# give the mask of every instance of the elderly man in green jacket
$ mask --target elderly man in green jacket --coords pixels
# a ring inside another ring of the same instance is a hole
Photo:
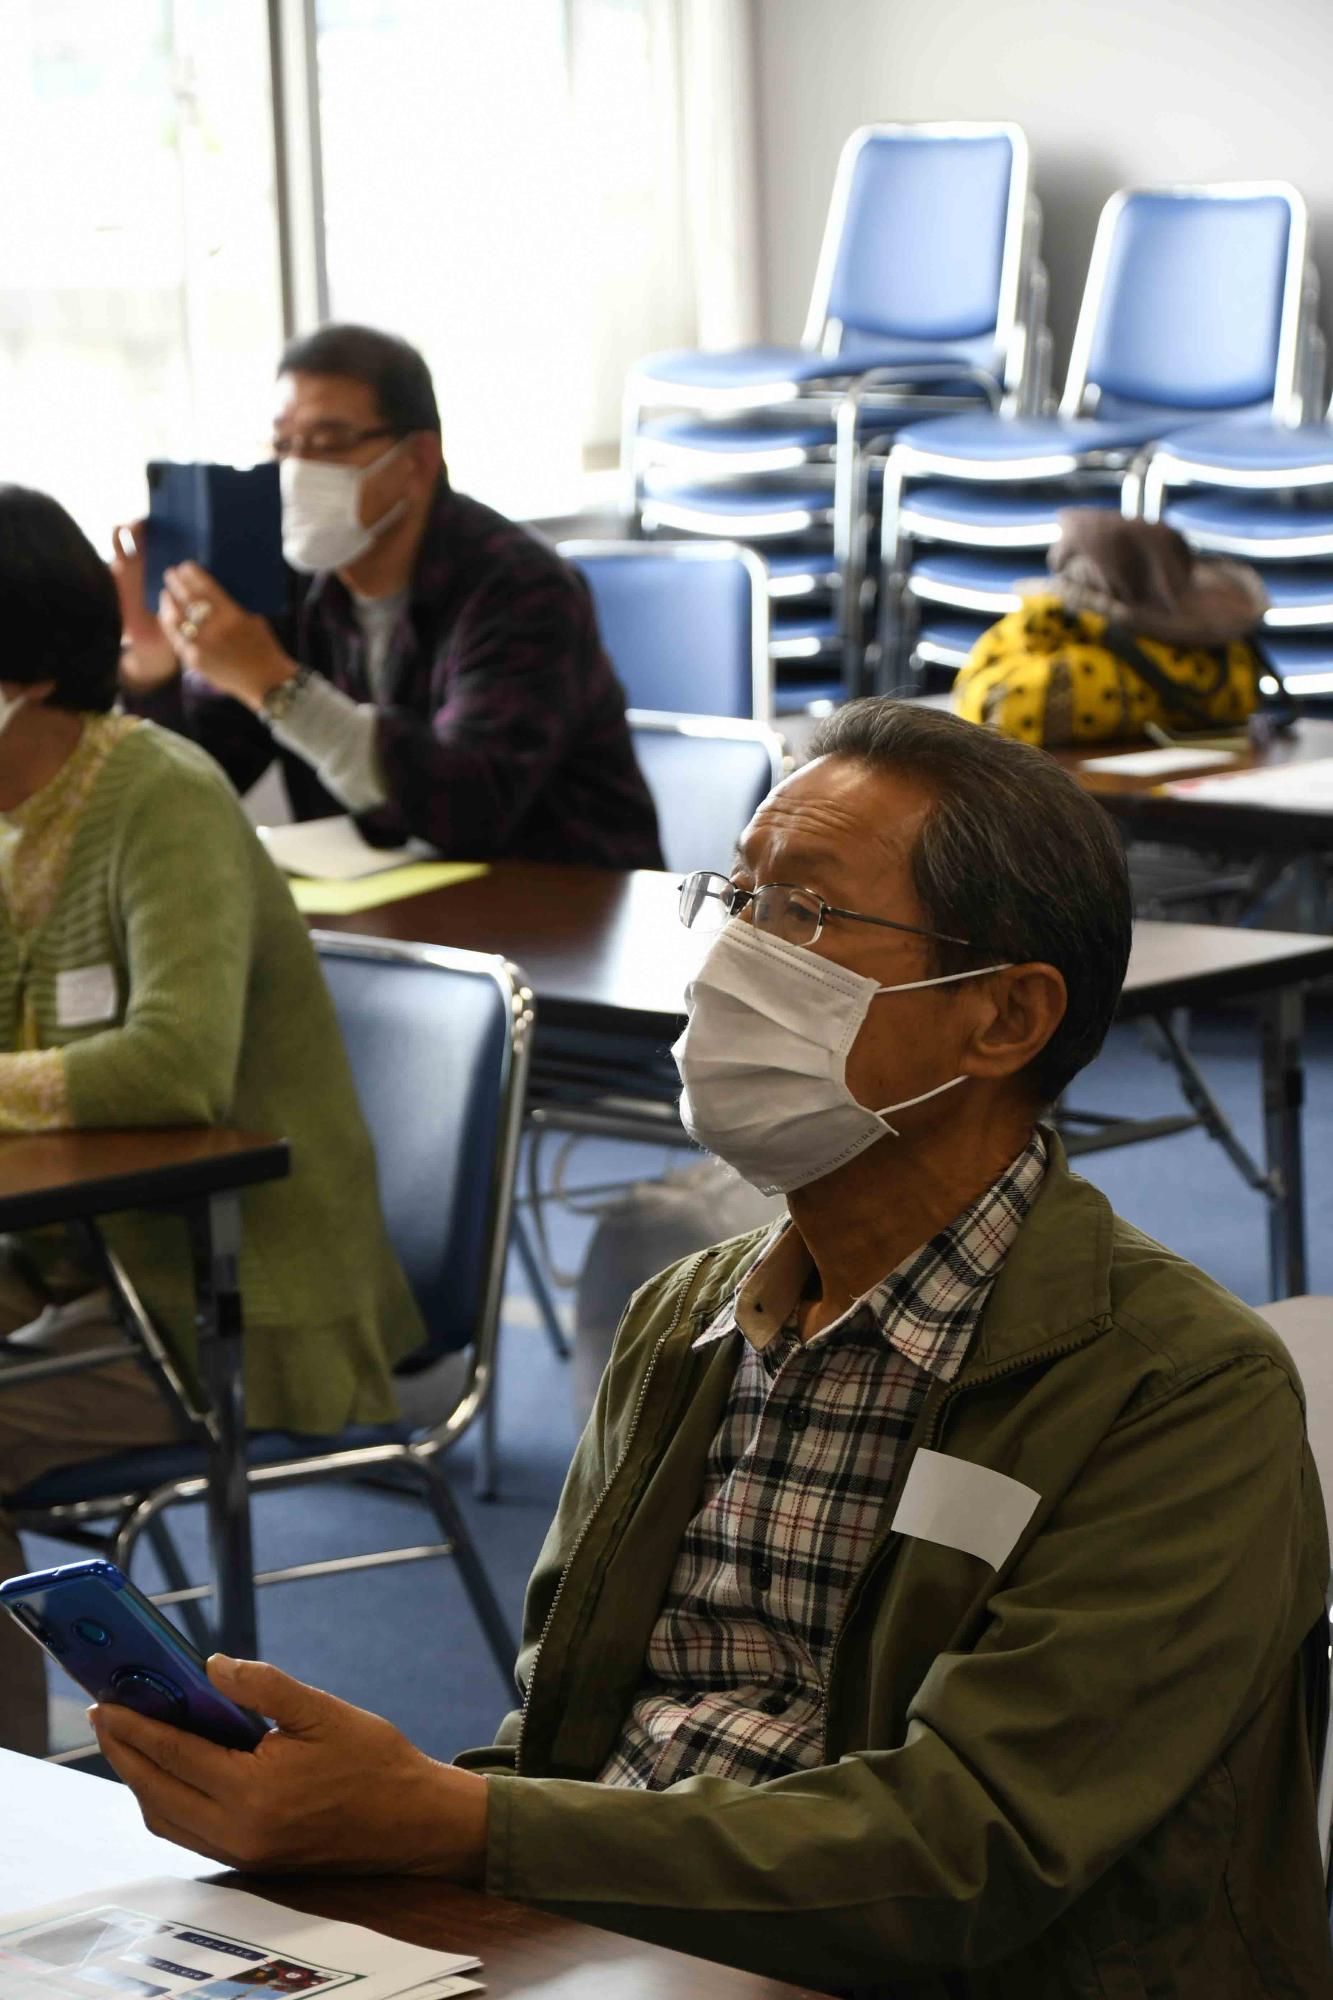
[[[1116,1219],[1099,1193],[1072,1175],[1042,1114],[1102,1043],[1131,944],[1128,882],[1110,822],[1047,757],[948,716],[872,701],[847,707],[822,728],[814,760],[776,790],[750,823],[731,871],[684,884],[683,915],[716,925],[677,1051],[687,1126],[752,1181],[788,1196],[784,1224],[699,1255],[646,1285],[631,1304],[530,1589],[516,1711],[491,1747],[446,1768],[424,1758],[388,1725],[253,1663],[214,1661],[216,1682],[281,1725],[250,1758],[118,1712],[99,1714],[99,1738],[158,1830],[241,1866],[428,1871],[823,1990],[981,2000],[1148,1993],[1183,2000],[1333,1993],[1314,1797],[1329,1555],[1297,1376],[1264,1322],[1200,1272]]]

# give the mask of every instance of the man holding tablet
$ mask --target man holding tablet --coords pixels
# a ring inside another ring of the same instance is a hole
[[[195,562],[170,569],[156,615],[143,605],[143,555],[132,530],[117,529],[114,561],[126,635],[121,684],[129,707],[194,738],[215,756],[242,792],[277,758],[297,819],[353,812],[373,838],[392,843],[414,835],[455,858],[510,856],[616,867],[661,866],[653,806],[634,757],[621,690],[601,645],[589,592],[575,571],[527,531],[450,487],[442,455],[439,415],[427,364],[407,343],[369,328],[333,324],[290,343],[280,364],[272,446],[281,468],[283,554],[307,583],[292,614],[273,623],[245,611]]]
[[[459,1769],[430,1762],[387,1724],[254,1663],[213,1662],[215,1686],[278,1723],[251,1758],[103,1708],[99,1740],[158,1831],[242,1867],[430,1872],[814,1988],[915,2000],[1067,2000],[1076,1993],[1210,2000],[1333,1992],[1314,1787],[1328,1660],[1326,1522],[1293,1364],[1263,1320],[1209,1278],[1115,1217],[1100,1192],[1072,1174],[1045,1112],[1102,1044],[1131,947],[1130,889],[1112,822],[1049,757],[951,715],[866,700],[822,724],[811,761],[759,807],[732,862],[682,885],[684,920],[716,927],[677,1047],[685,1122],[698,1140],[789,1206],[782,1223],[688,1259],[633,1297],[528,1594],[517,1711]]]

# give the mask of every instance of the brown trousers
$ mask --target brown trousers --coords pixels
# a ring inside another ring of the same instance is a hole
[[[132,1357],[84,1372],[61,1375],[6,1389],[5,1366],[46,1353],[69,1353],[111,1343],[120,1336],[108,1309],[50,1333],[30,1326],[49,1305],[60,1304],[7,1255],[0,1238],[0,1581],[27,1568],[18,1536],[3,1511],[3,1498],[53,1469],[139,1447],[170,1441],[179,1434],[179,1425],[149,1373]],[[43,1653],[8,1614],[0,1613],[0,1747],[42,1756],[48,1744],[46,1684]],[[25,1329],[16,1343],[7,1336]]]

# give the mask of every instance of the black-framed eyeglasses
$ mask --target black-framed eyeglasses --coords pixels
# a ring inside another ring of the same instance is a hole
[[[829,917],[867,923],[927,939],[983,950],[971,941],[889,919],[836,907],[800,886],[782,883],[762,884],[752,890],[741,889],[726,876],[714,871],[695,871],[680,883],[679,913],[682,924],[701,930],[720,929],[727,921],[749,910],[756,929],[800,947],[816,943]]]
[[[410,434],[398,426],[384,425],[356,429],[337,424],[319,424],[307,432],[284,433],[273,437],[270,446],[272,456],[279,461],[292,457],[326,461],[335,460],[365,442],[382,437],[402,438]]]

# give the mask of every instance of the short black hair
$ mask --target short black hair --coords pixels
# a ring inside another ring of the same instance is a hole
[[[1099,1050],[1112,1021],[1127,967],[1132,937],[1132,901],[1124,851],[1109,815],[1045,752],[950,713],[884,697],[851,701],[818,726],[810,754],[844,756],[919,780],[933,798],[910,858],[914,888],[930,927],[973,942],[975,949],[938,942],[933,948],[938,972],[947,973],[994,961],[1049,963],[1062,973],[1068,993],[1065,1016],[1030,1068],[1029,1080],[1040,1103],[1051,1104]]]
[[[441,424],[431,375],[423,356],[404,339],[370,327],[348,323],[330,323],[286,343],[278,368],[278,376],[296,372],[346,377],[364,384],[374,393],[384,424],[404,434],[420,431],[441,435]]]
[[[50,495],[13,484],[0,485],[0,628],[5,636],[0,678],[28,686],[51,680],[56,685],[48,705],[77,712],[107,712],[115,702],[123,625],[116,586],[108,566],[67,511]]]

